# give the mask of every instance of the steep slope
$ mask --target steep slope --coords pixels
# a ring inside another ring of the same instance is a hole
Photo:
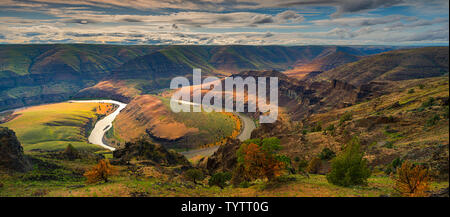
[[[428,47],[424,48],[419,48],[391,51],[373,55],[362,59],[356,62],[347,64],[323,73],[315,77],[314,80],[330,80],[335,79],[342,80],[357,86],[373,81],[395,81],[440,76],[449,72],[449,54],[448,47]]]
[[[147,93],[168,87],[171,78],[178,76],[190,76],[193,68],[201,68],[205,75],[215,75],[222,76],[240,72],[244,70],[286,70],[296,63],[304,63],[328,55],[332,52],[340,51],[352,55],[362,55],[392,48],[366,47],[316,46],[241,46],[237,45],[217,46],[196,46],[192,45],[166,46],[123,46],[76,44],[57,44],[53,45],[0,45],[0,110],[10,109],[33,104],[53,102],[64,100],[74,96],[79,90],[92,86],[101,81],[114,79],[119,80],[128,80],[127,83],[137,82],[139,91]]]
[[[296,78],[301,79],[309,77],[310,73],[315,72],[314,74],[318,74],[335,68],[339,66],[359,60],[361,57],[340,51],[336,51],[338,52],[333,52],[323,57],[317,58],[310,62],[306,63],[299,63],[295,65],[293,69],[288,70],[284,72],[288,76]]]
[[[0,45],[0,110],[35,104],[61,101],[68,98],[83,88],[94,85],[97,82],[107,77],[111,71],[127,61],[162,48],[157,46],[122,46],[100,45],[79,45],[62,44],[58,45]]]
[[[198,128],[190,128],[183,124],[174,120],[169,109],[163,104],[161,100],[154,96],[150,95],[142,95],[134,98],[118,116],[115,122],[115,131],[119,137],[129,141],[136,139],[148,133],[154,137],[159,139],[170,140],[175,140],[179,139],[187,134],[198,132]]]
[[[282,119],[272,124],[263,124],[251,134],[253,138],[279,137],[283,146],[282,152],[292,159],[297,158],[310,160],[317,156],[325,147],[337,153],[341,152],[344,145],[355,136],[359,137],[362,146],[369,163],[376,171],[390,173],[392,161],[397,158],[425,164],[436,172],[435,178],[439,179],[448,180],[448,161],[449,145],[448,129],[449,95],[448,76],[433,78],[407,80],[403,81],[396,81],[385,85],[390,91],[380,96],[375,96],[363,102],[342,108],[330,108],[319,113],[314,113],[304,116],[302,120],[298,122],[287,119]]]
[[[293,79],[282,73],[274,70],[270,71],[244,71],[235,75],[245,78],[250,76],[253,77],[278,77],[278,105],[284,108],[284,112],[290,115],[292,119],[297,120],[302,119],[309,114],[326,111],[332,108],[340,108],[357,103],[359,96],[359,89],[347,83],[338,80],[328,81],[322,81],[312,82]],[[266,95],[269,96],[269,89],[267,89]],[[250,113],[250,115],[260,115],[256,113]]]
[[[30,168],[29,162],[25,158],[23,151],[23,149],[14,132],[8,128],[4,127],[0,127],[0,169],[5,169],[17,171],[25,171]]]
[[[162,52],[158,51],[141,57],[139,57],[127,62],[115,70],[114,70],[113,74],[115,79],[143,79],[153,81],[154,89],[162,88],[166,88],[169,86],[170,78],[177,76],[184,75],[192,73],[192,68],[188,64],[170,59],[167,55]]]

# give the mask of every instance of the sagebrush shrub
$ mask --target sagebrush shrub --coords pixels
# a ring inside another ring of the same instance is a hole
[[[343,186],[363,185],[367,184],[367,179],[370,177],[371,173],[367,165],[367,160],[363,158],[363,154],[360,150],[360,144],[359,139],[355,136],[350,142],[342,153],[332,160],[331,171],[327,176],[327,180],[331,183],[336,185]]]

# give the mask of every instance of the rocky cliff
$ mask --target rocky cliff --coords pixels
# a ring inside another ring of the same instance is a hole
[[[23,149],[14,132],[8,128],[0,127],[0,169],[3,169],[23,172],[30,169],[30,165],[23,152]]]

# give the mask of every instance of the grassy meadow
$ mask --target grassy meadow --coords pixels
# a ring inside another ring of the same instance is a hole
[[[17,116],[12,120],[1,125],[14,130],[25,151],[40,149],[48,151],[63,150],[69,143],[78,149],[101,150],[102,148],[96,145],[87,143],[87,137],[99,116],[98,109],[99,103],[66,103],[60,103],[43,105],[30,107],[16,112]]]

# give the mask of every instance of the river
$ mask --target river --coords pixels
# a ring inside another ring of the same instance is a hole
[[[90,143],[98,145],[109,150],[113,151],[116,149],[113,147],[109,146],[105,144],[103,139],[106,132],[112,127],[112,123],[117,116],[120,112],[121,110],[125,108],[127,104],[112,100],[72,100],[68,102],[77,103],[109,103],[114,104],[119,106],[114,112],[108,115],[100,120],[95,124],[94,128],[88,138],[88,140]]]
[[[112,113],[103,118],[96,123],[88,138],[88,140],[90,143],[98,145],[106,149],[113,151],[115,150],[115,148],[107,145],[104,142],[104,136],[107,131],[112,127],[112,123],[120,112],[127,106],[127,104],[120,102],[112,100],[71,100],[67,102],[76,103],[109,103],[113,104],[118,105],[118,108]],[[241,133],[237,137],[239,140],[244,141],[250,138],[252,131],[256,128],[255,124],[252,119],[245,115],[241,113],[233,112],[241,119],[242,127]],[[201,154],[212,155],[220,146],[211,147],[202,149],[198,149],[182,152],[181,153],[187,157],[194,155]],[[178,101],[184,104],[188,104],[198,106],[197,104],[190,102],[182,101]],[[18,111],[27,107],[16,109],[10,111]]]
[[[252,131],[257,128],[254,122],[251,118],[244,114],[242,113],[234,112],[232,113],[236,115],[240,118],[242,126],[240,134],[236,137],[241,141],[244,141],[248,139],[250,139]],[[213,154],[214,152],[218,150],[219,146],[213,146],[215,147],[211,147],[186,151],[180,153],[182,154],[187,158],[193,157],[197,155],[209,156]],[[179,100],[176,100],[178,103],[191,105],[196,106],[200,106],[199,104],[191,102]]]

